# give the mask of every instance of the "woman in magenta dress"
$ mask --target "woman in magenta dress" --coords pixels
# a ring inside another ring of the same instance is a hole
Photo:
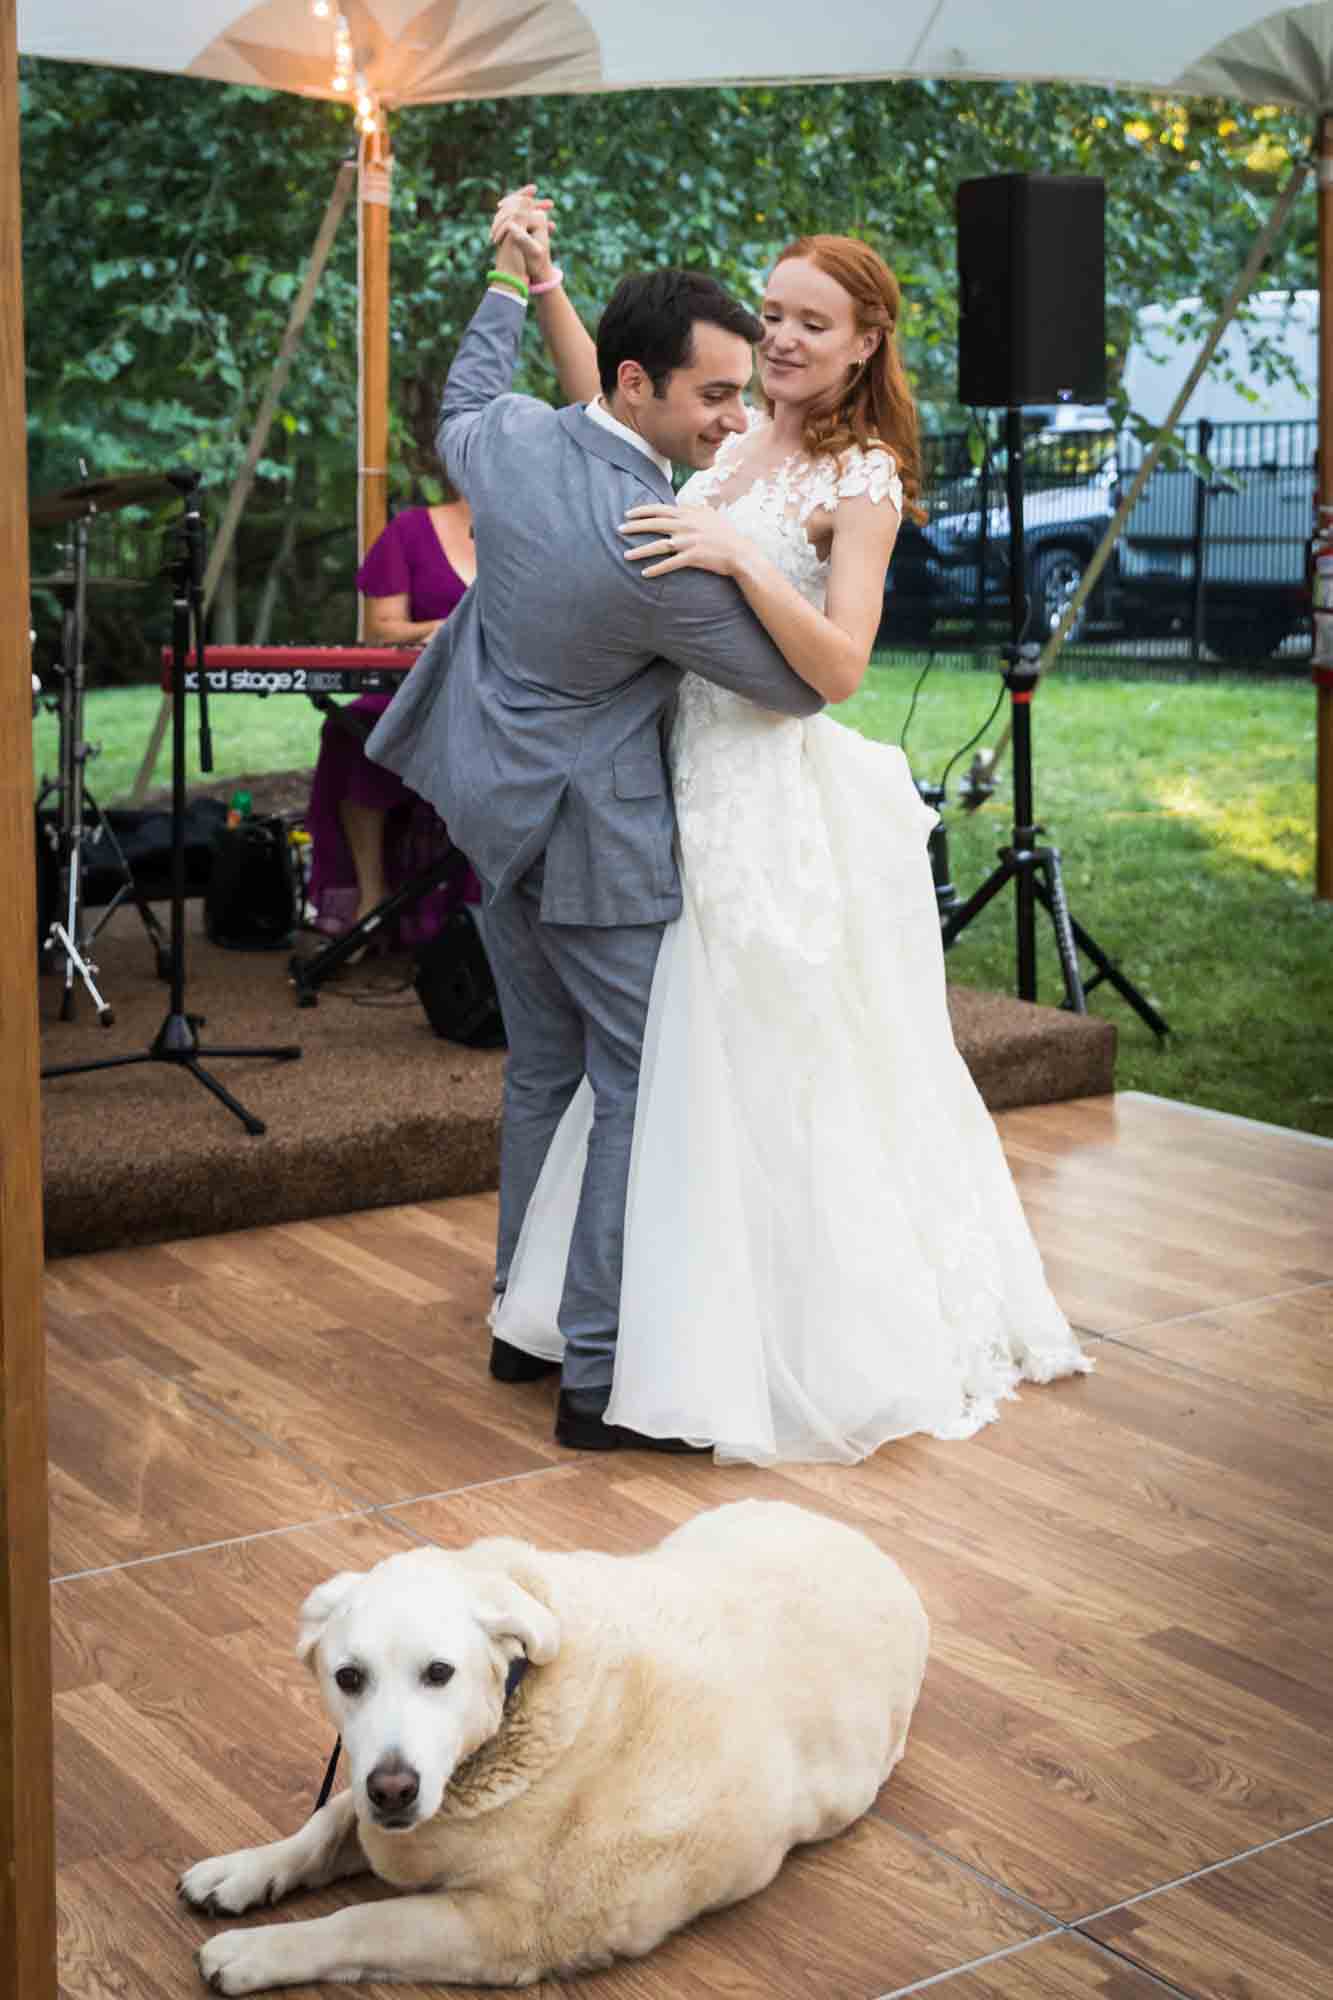
[[[363,740],[393,697],[373,694],[360,697],[324,723],[306,819],[313,847],[309,894],[318,928],[340,935],[439,852],[443,832],[433,810],[393,774],[366,758]],[[469,507],[458,498],[446,504],[409,508],[393,516],[368,553],[355,579],[367,605],[366,642],[373,645],[423,646],[459,603],[476,574]],[[458,893],[441,888],[401,914],[397,926],[400,943],[412,945],[431,937]]]

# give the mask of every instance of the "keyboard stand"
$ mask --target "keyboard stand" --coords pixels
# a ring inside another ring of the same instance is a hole
[[[293,955],[289,962],[289,973],[299,1007],[306,1008],[318,1005],[318,987],[371,941],[384,923],[460,873],[468,864],[458,848],[450,848],[424,869],[417,872],[358,921],[356,925],[309,956]]]

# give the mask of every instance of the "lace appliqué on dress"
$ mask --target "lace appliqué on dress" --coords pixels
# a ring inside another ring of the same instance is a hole
[[[739,950],[762,938],[786,957],[815,967],[826,962],[838,943],[843,893],[804,763],[805,722],[765,710],[689,673],[682,683],[669,747],[682,859],[707,935],[724,937]],[[880,447],[812,460],[797,452],[730,502],[725,489],[735,475],[740,436],[728,437],[713,467],[690,478],[679,495],[682,505],[716,504],[815,608],[823,611],[830,567],[809,539],[808,522],[818,510],[833,512],[841,499],[863,495],[902,508],[902,488],[893,455]],[[769,418],[751,410],[749,435],[768,427]],[[725,985],[731,968],[717,963],[713,974]]]
[[[905,497],[895,458],[886,447],[875,445],[866,450],[854,445],[838,455],[828,454],[812,459],[799,451],[731,499],[726,491],[741,471],[741,438],[734,434],[725,440],[711,469],[694,475],[680,492],[681,504],[714,504],[741,523],[757,519],[780,525],[789,548],[786,562],[772,555],[807,599],[822,608],[829,564],[818,556],[808,537],[809,518],[818,511],[835,512],[840,500],[866,496],[876,505],[887,499],[901,517]],[[768,428],[771,420],[752,408],[746,439]]]

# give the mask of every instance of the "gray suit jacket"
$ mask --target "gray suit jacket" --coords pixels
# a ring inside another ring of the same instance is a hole
[[[517,300],[489,291],[463,337],[444,392],[437,443],[450,478],[472,505],[478,580],[424,652],[368,741],[367,751],[433,804],[493,895],[503,893],[544,853],[543,920],[597,926],[659,922],[679,914],[680,890],[673,849],[674,815],[663,752],[663,718],[685,668],[773,710],[804,717],[821,708],[819,697],[792,673],[730,580],[688,569],[651,582],[627,559],[618,524],[634,504],[674,501],[668,481],[644,454],[591,421],[578,405],[557,412],[538,400],[507,393],[526,317]]]

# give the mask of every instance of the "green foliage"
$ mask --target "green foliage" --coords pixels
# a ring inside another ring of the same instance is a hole
[[[753,298],[776,251],[795,234],[817,229],[863,233],[887,252],[904,285],[903,347],[919,393],[954,423],[955,186],[970,175],[1020,170],[1099,173],[1107,179],[1109,323],[1114,360],[1122,355],[1135,308],[1197,291],[1216,299],[1228,286],[1288,164],[1307,139],[1297,115],[1199,101],[1183,108],[1097,88],[922,81],[511,98],[410,109],[395,120],[390,419],[398,501],[437,493],[433,435],[439,392],[486,266],[486,216],[502,190],[532,177],[556,197],[569,292],[589,321],[623,272],[666,262],[706,266]],[[322,102],[197,80],[25,59],[21,73],[30,491],[39,495],[91,473],[188,463],[200,468],[215,518],[242,456],[338,166],[353,139],[347,112]],[[302,527],[270,637],[338,640],[352,634],[355,501],[356,244],[351,214],[343,223],[291,371],[238,547],[241,636],[247,637],[292,504]],[[1267,284],[1299,286],[1313,273],[1314,193],[1267,272]],[[96,608],[102,650],[122,672],[126,624]],[[554,383],[533,341],[518,386],[553,395]],[[152,672],[142,646],[132,670]]]
[[[25,62],[21,95],[29,422],[33,490],[66,482],[78,455],[102,465],[189,463],[221,483],[237,471],[246,440],[245,419],[272,361],[350,126],[341,110],[255,90],[219,89],[195,80],[60,64]],[[334,446],[355,389],[355,244],[348,230],[325,275],[322,320],[326,339],[311,343],[292,378],[285,408],[298,432]]]
[[[1042,682],[1032,710],[1034,802],[1048,837],[1060,850],[1071,912],[1171,1024],[1172,1036],[1161,1046],[1128,1004],[1104,984],[1089,997],[1090,1010],[1118,1024],[1116,1084],[1333,1137],[1333,1072],[1325,1028],[1333,1001],[1333,907],[1313,900],[1314,700],[1310,687],[1293,683],[1218,686],[1079,679],[1056,670]],[[915,775],[938,781],[953,754],[984,723],[997,693],[995,675],[935,670],[925,683],[905,745]],[[975,813],[960,811],[956,793],[967,757],[952,769],[945,815],[952,880],[965,897],[990,873],[1012,827],[1011,763],[1003,761],[998,795]],[[951,979],[1000,992],[1016,990],[1015,893],[1011,886],[960,936],[947,959]],[[875,664],[862,692],[838,714],[875,739],[899,741],[918,663]],[[1037,911],[1039,998],[1057,1005],[1064,991],[1050,920]],[[994,743],[1004,711],[983,739]]]
[[[186,776],[189,787],[202,786],[222,797],[235,777],[263,772],[309,769],[316,758],[323,718],[308,701],[294,698],[215,698],[209,709],[214,765],[212,772],[203,775],[198,762],[198,715],[195,700],[189,701],[186,740]],[[106,807],[128,800],[160,705],[161,693],[154,687],[90,690],[85,699],[86,736],[98,751],[88,768],[88,782],[94,796]],[[56,772],[58,760],[57,717],[43,707],[33,723],[34,774],[38,782]],[[159,793],[170,784],[170,741],[167,737],[151,783]]]

